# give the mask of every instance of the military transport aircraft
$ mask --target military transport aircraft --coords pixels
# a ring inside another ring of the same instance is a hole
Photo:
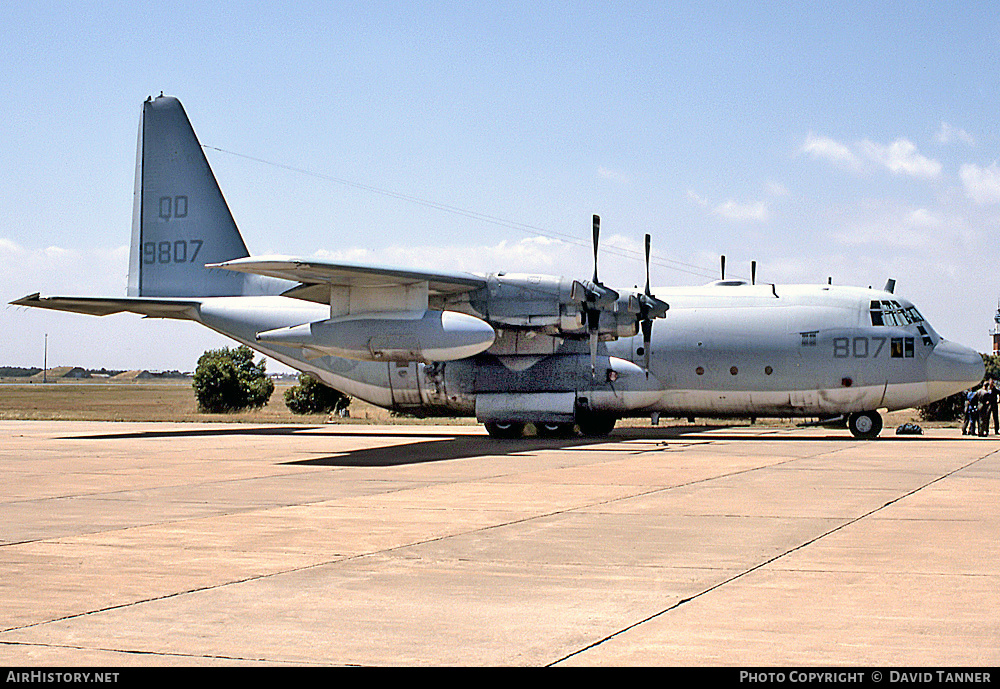
[[[540,435],[607,435],[619,418],[637,416],[844,417],[853,436],[876,438],[883,424],[878,412],[922,405],[979,384],[985,370],[979,353],[941,338],[910,302],[894,294],[891,280],[883,290],[825,285],[775,285],[724,278],[707,286],[650,290],[648,234],[646,238],[646,284],[644,290],[612,289],[597,278],[599,218],[593,217],[594,272],[590,280],[531,274],[439,272],[273,256],[251,258],[180,101],[162,95],[144,102],[140,125],[128,289],[126,298],[28,296],[11,303],[95,315],[123,312],[198,322],[316,378],[331,387],[383,407],[420,414],[475,415],[493,437],[518,437],[532,423]]]

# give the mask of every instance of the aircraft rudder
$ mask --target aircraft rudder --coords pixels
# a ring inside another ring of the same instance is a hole
[[[183,107],[177,98],[161,95],[144,101],[139,127],[128,289],[129,296],[233,296],[245,293],[245,276],[221,269],[206,269],[205,265],[250,256],[206,157]]]

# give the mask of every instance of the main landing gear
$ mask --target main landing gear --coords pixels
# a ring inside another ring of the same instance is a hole
[[[860,439],[873,439],[877,438],[883,427],[882,419],[878,412],[874,411],[867,412],[856,412],[849,415],[848,420],[848,427],[853,436]]]
[[[576,436],[576,426],[583,437],[603,437],[609,435],[615,426],[617,420],[615,416],[593,413],[582,413],[577,416],[576,422],[560,422],[556,423],[536,422],[532,423],[539,438],[566,438]],[[499,439],[510,439],[524,437],[526,422],[509,421],[484,423],[485,427],[491,437]]]
[[[484,424],[489,435],[494,438],[501,439],[510,439],[523,437],[525,423],[509,421],[507,422],[488,422]]]

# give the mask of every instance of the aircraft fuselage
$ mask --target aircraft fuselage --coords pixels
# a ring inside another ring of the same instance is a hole
[[[616,417],[647,415],[656,412],[670,416],[753,416],[812,417],[918,406],[963,389],[983,375],[979,354],[943,340],[906,300],[880,290],[833,286],[755,286],[732,281],[691,288],[665,288],[656,291],[672,307],[653,331],[649,372],[643,370],[643,339],[638,333],[600,344],[597,370],[592,374],[585,340],[562,338],[523,329],[497,327],[497,340],[489,350],[473,357],[445,362],[358,361],[331,356],[309,356],[306,350],[255,341],[259,332],[323,319],[328,308],[283,296],[204,298],[196,320],[298,369],[310,372],[328,385],[377,405],[418,414],[454,414],[522,421],[568,421],[581,402],[592,410]]]

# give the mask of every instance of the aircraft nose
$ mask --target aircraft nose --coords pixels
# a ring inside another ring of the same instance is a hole
[[[985,373],[985,368],[982,358],[978,352],[957,343],[941,340],[934,348],[927,359],[927,376],[929,396],[931,400],[941,399],[950,395],[970,388],[980,383]]]

